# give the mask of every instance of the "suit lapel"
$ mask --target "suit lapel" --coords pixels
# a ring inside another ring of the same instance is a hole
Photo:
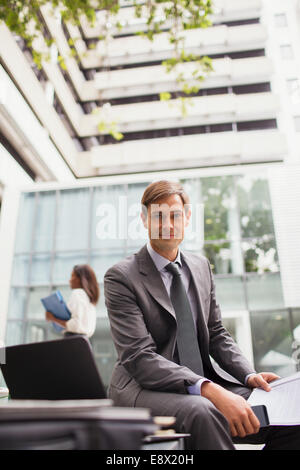
[[[176,319],[175,313],[170,299],[164,284],[161,278],[160,274],[155,265],[151,257],[148,252],[146,244],[136,255],[140,273],[142,274],[142,281],[144,285],[147,290],[156,301]]]

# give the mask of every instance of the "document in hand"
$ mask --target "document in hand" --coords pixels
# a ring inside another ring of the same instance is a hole
[[[71,318],[71,314],[67,307],[67,306],[59,290],[46,297],[41,299],[41,301],[46,310],[52,313],[56,318],[67,321]],[[53,323],[54,328],[58,331],[62,331],[60,330],[64,329],[57,324]]]
[[[288,377],[282,378],[270,383],[271,391],[267,392],[259,388],[254,389],[247,402],[252,406],[261,405],[265,405],[266,407],[269,419],[270,425],[300,425],[300,371]]]

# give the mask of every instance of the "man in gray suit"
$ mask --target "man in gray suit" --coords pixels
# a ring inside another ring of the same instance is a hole
[[[142,199],[142,220],[148,231],[149,241],[139,252],[126,258],[108,270],[104,279],[105,296],[112,334],[118,355],[110,383],[109,394],[116,406],[149,407],[154,415],[176,416],[176,431],[191,433],[191,438],[186,442],[189,449],[234,449],[234,442],[266,443],[265,449],[300,449],[300,435],[298,426],[259,428],[259,422],[246,400],[254,387],[261,387],[268,391],[270,382],[279,377],[271,373],[257,373],[246,359],[222,324],[220,309],[216,301],[213,278],[209,262],[205,257],[181,252],[179,247],[191,215],[188,196],[180,184],[168,181],[159,181],[147,186]],[[211,356],[220,367],[217,372],[216,365],[212,365]],[[222,370],[229,374],[225,378]]]

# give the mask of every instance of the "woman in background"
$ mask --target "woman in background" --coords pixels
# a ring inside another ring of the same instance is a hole
[[[96,305],[99,299],[99,286],[93,269],[88,265],[76,265],[73,269],[69,283],[72,291],[69,301],[67,302],[67,306],[71,314],[71,319],[66,321],[58,319],[50,312],[46,312],[46,319],[49,321],[56,322],[65,329],[64,336],[79,335],[84,335],[90,338],[94,333],[96,326]]]

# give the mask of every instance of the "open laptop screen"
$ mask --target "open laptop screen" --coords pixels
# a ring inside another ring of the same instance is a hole
[[[107,397],[93,354],[89,341],[84,336],[75,336],[67,338],[56,340],[5,347],[5,364],[1,364],[1,368],[11,399],[17,399],[69,400],[76,399],[102,399]]]

